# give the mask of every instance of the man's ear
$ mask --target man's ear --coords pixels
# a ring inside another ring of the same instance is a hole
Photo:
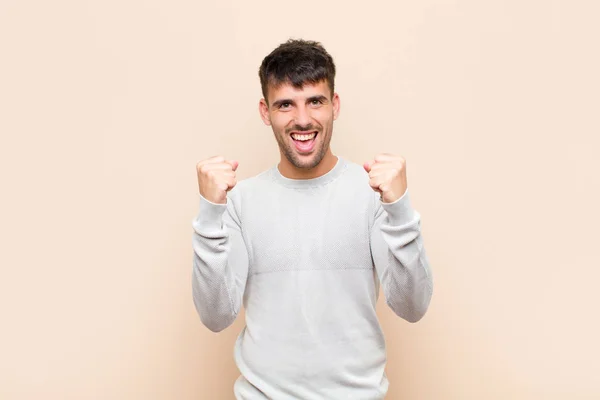
[[[269,111],[269,107],[265,99],[261,98],[259,102],[259,111],[261,118],[265,124],[266,125],[270,126],[271,124],[270,116]]]
[[[340,112],[340,107],[341,105],[339,95],[336,93],[334,93],[332,101],[333,109],[333,116],[335,121],[338,117]]]

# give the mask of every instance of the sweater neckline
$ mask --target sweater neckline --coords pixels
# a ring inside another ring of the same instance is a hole
[[[284,186],[292,188],[311,188],[323,186],[333,181],[339,177],[345,169],[347,162],[341,157],[337,156],[337,162],[331,170],[319,177],[307,179],[294,179],[283,176],[279,170],[278,165],[272,166],[272,176],[276,182]]]

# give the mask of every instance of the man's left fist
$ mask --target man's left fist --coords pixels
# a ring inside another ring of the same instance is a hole
[[[374,159],[374,161],[368,162],[363,165],[365,169],[368,173],[370,178],[369,183],[372,189],[381,194],[381,200],[385,203],[392,203],[402,197],[407,189],[406,165],[406,161],[401,157],[388,154],[379,154]]]

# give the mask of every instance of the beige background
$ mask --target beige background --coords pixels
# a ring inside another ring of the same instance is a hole
[[[195,163],[216,153],[240,160],[239,176],[249,177],[278,162],[278,152],[271,130],[260,122],[257,108],[260,92],[257,70],[264,55],[291,36],[320,40],[336,59],[342,108],[332,141],[334,152],[360,164],[383,150],[405,156],[414,207],[422,214],[423,229],[434,272],[435,292],[427,317],[414,326],[395,317],[380,300],[379,311],[388,342],[390,389],[388,399],[430,400],[463,399],[600,399],[599,239],[600,163],[599,3],[594,1],[442,1],[349,3],[340,1],[271,2],[133,1],[46,1],[0,0],[0,164],[2,192],[0,251],[0,399],[232,399],[232,384],[238,374],[232,359],[233,341],[243,325],[243,318],[217,336],[202,326],[194,310],[191,295],[191,221],[197,210]]]

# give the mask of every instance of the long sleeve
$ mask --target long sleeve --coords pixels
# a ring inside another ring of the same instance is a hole
[[[200,196],[200,209],[192,224],[193,228],[193,264],[192,283],[193,299],[195,307],[203,324],[214,332],[218,332],[230,326],[236,318],[241,308],[248,272],[248,255],[242,235],[240,221],[231,197],[229,196],[226,205],[212,203]]]
[[[433,282],[429,262],[424,248],[420,225],[420,214],[411,207],[408,190],[402,197],[393,203],[384,203],[376,199],[374,222],[371,231],[371,251],[376,270],[388,305],[398,316],[410,322],[417,322],[423,317],[427,310],[432,296]]]

